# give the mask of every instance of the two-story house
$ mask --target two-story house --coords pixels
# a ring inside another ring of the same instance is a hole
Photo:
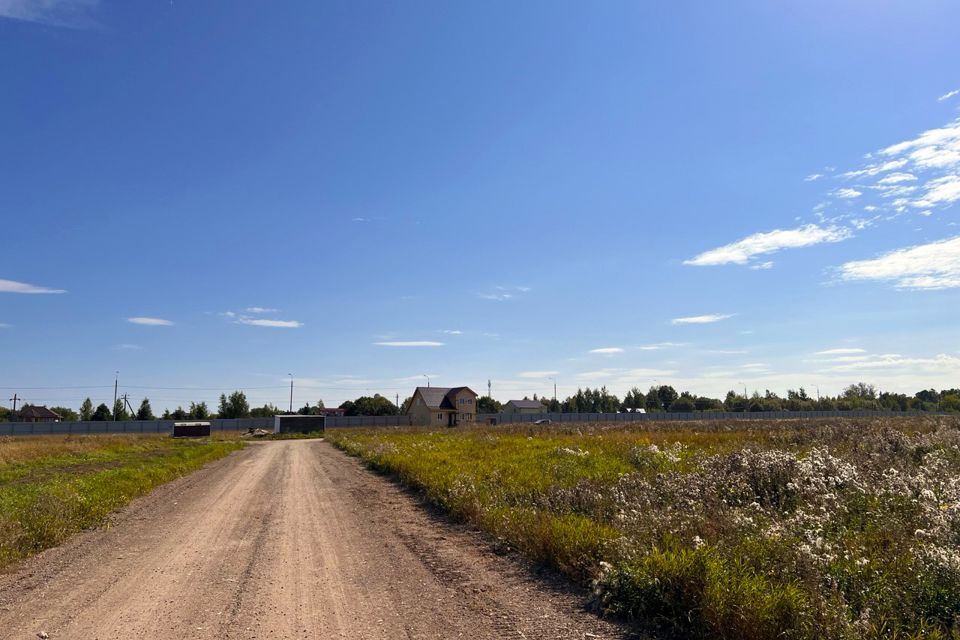
[[[427,426],[452,426],[465,422],[471,422],[475,419],[478,394],[467,387],[444,388],[440,387],[417,387],[412,397],[406,412],[411,418],[412,424]]]

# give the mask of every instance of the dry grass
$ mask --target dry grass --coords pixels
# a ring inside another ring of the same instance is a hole
[[[58,544],[77,531],[99,524],[114,510],[163,483],[190,472],[243,446],[241,442],[204,439],[176,440],[160,434],[11,437],[0,438],[0,568],[38,551]]]

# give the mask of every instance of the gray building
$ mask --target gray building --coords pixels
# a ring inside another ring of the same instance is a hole
[[[501,412],[505,415],[530,414],[537,414],[546,413],[546,407],[538,400],[509,400],[503,407]]]

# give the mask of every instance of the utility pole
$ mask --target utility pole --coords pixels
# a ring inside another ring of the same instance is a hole
[[[290,376],[290,392],[289,409],[289,413],[293,414],[293,400],[294,380],[291,372],[287,374]]]
[[[113,409],[113,421],[117,421],[117,413],[116,408],[117,402],[118,380],[119,373],[120,372],[116,371],[115,380],[114,396]]]
[[[15,413],[17,409],[17,404],[20,399],[17,394],[16,392],[14,395],[10,400],[12,402],[13,406],[13,412]]]
[[[488,378],[488,398],[492,398],[492,392],[491,394],[492,385],[490,380]]]
[[[123,396],[124,405],[130,413],[131,419],[136,419],[136,413],[133,409],[132,406],[129,402],[127,392]]]
[[[430,388],[430,378],[427,374],[423,374],[421,375],[427,379],[427,387]]]
[[[397,392],[396,397],[396,405],[399,411],[400,406],[399,401],[399,395]]]

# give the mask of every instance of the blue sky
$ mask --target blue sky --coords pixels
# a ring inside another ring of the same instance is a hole
[[[487,386],[502,400],[535,393],[605,384],[616,393],[658,382],[720,397],[729,388],[830,391],[861,379],[895,391],[960,386],[960,346],[956,319],[960,286],[960,72],[960,4],[947,1],[669,2],[419,2],[0,0],[0,219],[4,247],[0,270],[0,388],[37,403],[78,405],[85,396],[110,403],[115,370],[134,400],[148,394],[157,409],[244,388],[252,402],[286,405],[288,372],[296,378],[296,404],[323,398],[328,405],[366,393],[407,396],[416,384]]]

